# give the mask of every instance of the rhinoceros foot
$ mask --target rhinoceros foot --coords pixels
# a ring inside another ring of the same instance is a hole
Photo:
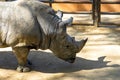
[[[20,72],[29,72],[30,70],[30,68],[25,66],[18,66],[16,70]]]

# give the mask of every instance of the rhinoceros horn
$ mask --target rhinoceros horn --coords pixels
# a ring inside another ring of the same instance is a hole
[[[60,19],[62,19],[63,15],[62,11],[58,10],[56,14]]]
[[[84,46],[88,39],[89,38],[85,38],[85,39],[80,40],[82,41],[76,41],[78,48],[79,46],[79,51],[81,51],[81,50]]]

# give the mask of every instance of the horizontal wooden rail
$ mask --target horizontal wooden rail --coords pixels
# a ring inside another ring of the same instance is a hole
[[[64,12],[63,10],[63,13],[70,14],[91,14],[93,12],[91,11],[86,11],[74,12]]]
[[[55,0],[50,1],[52,0],[46,1],[42,0],[44,1],[40,0],[43,2],[48,3],[73,3],[84,4],[82,3],[86,4],[90,4],[94,1],[90,0],[92,1],[73,1],[75,0],[71,1],[53,1]],[[120,1],[101,1],[101,4],[120,4]]]
[[[82,3],[87,4],[92,4],[92,2],[88,2],[86,1],[82,2],[78,2],[70,1],[72,2],[68,1],[43,1],[41,2],[50,3],[67,3],[71,4],[69,3],[75,4],[73,3],[78,4],[84,4]]]
[[[120,4],[120,0],[101,0],[101,4]]]
[[[101,14],[105,14],[116,15],[120,15],[120,12],[101,12]]]

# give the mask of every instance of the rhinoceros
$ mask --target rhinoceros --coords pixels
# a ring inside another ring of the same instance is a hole
[[[13,52],[15,55],[18,61],[18,65],[17,70],[21,72],[26,72],[30,71],[30,69],[27,65],[28,62],[27,57],[30,50],[31,49],[43,49],[41,50],[49,49],[59,58],[70,63],[72,63],[75,61],[76,55],[84,46],[87,40],[87,38],[77,41],[73,38],[75,37],[70,37],[67,33],[66,29],[68,25],[72,24],[73,19],[71,16],[70,18],[66,20],[62,20],[63,13],[60,11],[57,12],[57,13],[50,7],[44,3],[41,2],[36,0],[17,0],[19,1],[7,2],[0,2],[0,47],[2,48],[7,47],[11,47]]]

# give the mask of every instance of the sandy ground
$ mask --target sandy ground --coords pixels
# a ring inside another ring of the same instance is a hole
[[[11,48],[6,48],[0,49],[0,80],[119,80],[120,78],[120,28],[102,28],[104,27],[96,28],[85,26],[87,27],[85,27],[76,26],[72,28],[68,28],[68,32],[71,36],[75,36],[77,40],[79,40],[84,37],[88,37],[89,39],[86,45],[81,52],[77,54],[77,57],[75,62],[76,63],[70,64],[59,59],[54,56],[51,51],[48,50],[44,51],[38,50],[40,51],[31,50],[30,54],[28,57],[30,61],[31,61],[33,65],[31,65],[32,71],[27,73],[20,73],[16,71],[15,71],[17,64],[16,58],[15,57],[12,53]]]

